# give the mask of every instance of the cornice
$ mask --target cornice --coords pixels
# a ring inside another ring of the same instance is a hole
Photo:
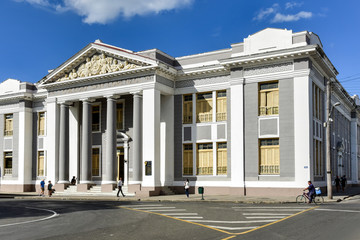
[[[146,66],[148,67],[144,67],[133,69],[117,72],[104,74],[102,75],[97,75],[88,77],[78,78],[71,80],[64,81],[51,83],[44,85],[40,86],[43,88],[49,90],[62,89],[60,88],[67,87],[73,85],[81,85],[90,83],[94,82],[98,80],[107,79],[113,79],[117,77],[123,77],[130,76],[135,74],[151,72],[153,72],[158,68],[155,66]]]
[[[7,103],[16,101],[25,100],[33,100],[33,95],[32,93],[28,93],[24,92],[22,93],[17,93],[5,95],[2,95],[0,98],[0,103]]]

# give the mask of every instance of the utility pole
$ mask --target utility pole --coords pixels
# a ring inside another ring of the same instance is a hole
[[[330,139],[331,141],[330,130],[330,120],[331,114],[330,110],[331,102],[331,88],[330,83],[331,85],[330,78],[327,82],[326,91],[327,95],[326,102],[326,123],[325,121],[326,127],[326,162],[327,182],[327,195],[328,199],[333,199],[332,190],[332,186],[331,167],[331,144]]]

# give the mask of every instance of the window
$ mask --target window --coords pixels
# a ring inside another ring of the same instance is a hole
[[[222,90],[224,91],[218,91],[217,94],[217,103],[216,108],[217,116],[216,114],[217,121],[226,121],[227,119],[227,103],[226,90]]]
[[[209,93],[201,93],[197,94],[197,103],[196,107],[197,117],[197,122],[211,122],[212,120],[212,108],[213,110],[212,101],[212,92],[207,92]]]
[[[313,92],[312,96],[313,106],[313,114],[314,118],[319,119],[317,120],[322,120],[323,116],[322,117],[323,105],[323,93],[319,87],[317,85],[313,84]]]
[[[4,175],[12,175],[12,152],[4,152]]]
[[[4,135],[7,136],[12,136],[13,134],[13,114],[6,114],[5,117],[5,124]]]
[[[100,105],[93,105],[92,108],[92,131],[94,132],[96,132],[100,131]]]
[[[100,149],[98,148],[92,148],[92,176],[99,176],[100,174]]]
[[[45,163],[44,162],[44,151],[38,151],[38,155],[37,168],[37,175],[40,176],[45,176],[44,167]]]
[[[227,173],[227,143],[218,143],[217,154],[217,175],[226,175]]]
[[[45,135],[45,112],[40,112],[38,115],[38,135],[41,136]]]
[[[197,175],[212,175],[213,173],[213,144],[211,143],[208,143],[204,144],[198,144],[197,157]]]
[[[117,122],[117,130],[121,130],[124,129],[124,104],[122,103],[117,103],[116,106]]]
[[[260,160],[259,173],[265,175],[280,174],[280,168],[279,143],[279,139],[263,139],[265,140],[260,140]]]
[[[314,150],[313,154],[314,164],[314,175],[317,176],[322,176],[322,170],[323,164],[322,159],[323,155],[322,150],[322,142],[314,139]]]
[[[183,157],[183,175],[193,175],[193,145],[191,144],[184,144]]]
[[[278,82],[271,82],[273,83],[268,83],[260,84],[259,87],[259,115],[275,115],[279,113],[279,108],[278,110],[279,102],[279,97]]]
[[[192,94],[188,94],[190,95],[184,95],[183,98],[183,123],[186,124],[191,124],[192,122],[192,109],[193,111],[192,102]]]

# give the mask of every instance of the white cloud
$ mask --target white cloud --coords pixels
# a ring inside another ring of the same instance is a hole
[[[291,9],[295,7],[299,7],[303,5],[303,2],[299,3],[295,2],[287,2],[285,5],[285,9]]]
[[[278,4],[273,4],[273,6],[269,8],[263,9],[261,9],[257,15],[252,19],[255,20],[260,20],[258,21],[262,20],[273,13],[277,12],[277,10],[279,6]]]
[[[97,23],[105,24],[115,19],[120,16],[127,18],[137,15],[156,14],[163,11],[167,11],[187,6],[191,4],[194,0],[100,0],[35,0],[14,0],[20,2],[27,2],[31,4],[54,9],[59,12],[72,11],[83,17],[83,21],[88,24]]]
[[[301,19],[302,18],[311,18],[313,13],[309,12],[302,11],[296,14],[291,15],[291,14],[286,15],[279,13],[276,14],[274,18],[273,18],[271,22],[273,23],[286,22],[297,21]]]
[[[267,19],[271,19],[270,22],[273,23],[288,22],[293,21],[297,21],[301,19],[305,19],[310,18],[314,15],[313,14],[312,12],[305,11],[301,11],[295,14],[288,14],[283,12],[279,4],[273,4],[271,8],[261,9],[253,19],[254,20],[261,21]],[[300,7],[304,4],[303,3],[291,2],[287,2],[284,7],[285,7],[285,10],[290,10],[296,7]]]

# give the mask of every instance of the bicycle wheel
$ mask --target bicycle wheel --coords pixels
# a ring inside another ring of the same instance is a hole
[[[304,195],[298,195],[296,198],[297,205],[298,204],[305,204],[306,202],[306,197],[305,199]]]
[[[321,196],[315,196],[314,200],[313,200],[316,205],[320,205],[324,203],[324,198]]]

